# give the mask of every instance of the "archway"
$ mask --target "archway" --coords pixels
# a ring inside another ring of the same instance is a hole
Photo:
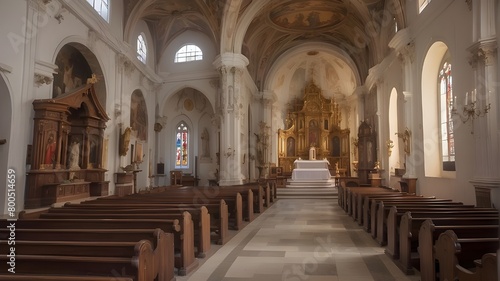
[[[106,108],[107,94],[105,81],[103,71],[97,58],[93,52],[83,44],[74,42],[70,42],[62,46],[55,57],[55,63],[58,67],[58,73],[54,75],[52,97],[54,98],[62,94],[70,92],[77,88],[81,85],[85,85],[88,78],[91,78],[92,74],[95,74],[98,82],[93,85],[99,101],[104,108]]]
[[[6,83],[2,76],[0,76],[0,120],[3,120],[0,123],[0,171],[4,171],[0,175],[0,182],[5,183],[7,182],[8,168],[8,155],[10,143],[10,139],[12,112],[12,107],[11,103],[10,92]],[[0,207],[3,211],[2,215],[7,213],[7,200],[2,200],[0,203]],[[7,194],[7,184],[2,184],[0,188],[0,192],[5,195]],[[20,199],[16,201],[19,202]]]

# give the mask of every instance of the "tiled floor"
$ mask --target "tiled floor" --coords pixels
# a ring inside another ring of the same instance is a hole
[[[252,280],[265,281],[363,281],[375,280],[380,281],[420,280],[420,275],[405,276],[390,258],[384,254],[384,248],[380,246],[337,205],[336,201],[312,199],[281,199],[239,232],[225,245],[221,247],[214,246],[209,257],[201,260],[199,268],[188,276],[176,278],[180,281],[248,281]]]

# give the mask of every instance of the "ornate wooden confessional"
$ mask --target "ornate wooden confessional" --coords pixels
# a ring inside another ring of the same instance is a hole
[[[278,161],[284,172],[292,172],[294,161],[300,157],[302,159],[309,159],[309,150],[312,145],[316,150],[316,159],[320,160],[327,159],[330,163],[330,169],[335,173],[335,164],[338,163],[339,172],[345,176],[350,176],[349,129],[340,129],[341,117],[341,112],[337,103],[333,99],[328,99],[322,96],[321,89],[312,81],[307,85],[302,99],[296,98],[290,105],[287,116],[286,123],[287,129],[279,130],[278,135]]]
[[[64,94],[52,99],[34,100],[33,105],[35,113],[31,165],[31,169],[28,173],[28,177],[26,193],[25,208],[35,208],[52,204],[52,203],[108,194],[108,182],[103,178],[106,171],[102,166],[103,139],[105,124],[109,118],[98,100],[93,84],[87,84],[77,89],[73,92]]]

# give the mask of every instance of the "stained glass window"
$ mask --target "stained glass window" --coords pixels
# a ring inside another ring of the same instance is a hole
[[[189,44],[185,45],[179,49],[176,53],[174,61],[176,63],[187,62],[192,61],[203,60],[203,54],[201,50],[198,46]]]
[[[189,167],[188,155],[189,149],[188,141],[189,139],[189,131],[187,127],[184,122],[180,122],[176,129],[176,139],[175,143],[176,149],[176,154],[175,169],[185,169]]]
[[[443,166],[443,171],[455,171],[455,153],[454,140],[453,125],[452,112],[453,102],[452,79],[451,64],[445,61],[443,64],[439,74],[440,113],[440,127],[441,141],[442,145],[441,150]]]

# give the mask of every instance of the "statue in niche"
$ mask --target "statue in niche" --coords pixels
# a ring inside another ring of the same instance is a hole
[[[45,153],[44,164],[53,164],[55,161],[56,141],[55,143],[54,135],[51,133],[48,138]]]
[[[80,145],[76,140],[73,140],[70,146],[69,153],[69,167],[67,167],[71,170],[76,170],[80,169],[79,163]]]
[[[287,143],[287,157],[290,157],[295,156],[295,139],[291,137],[289,137]]]
[[[205,128],[201,135],[202,143],[202,157],[206,157],[206,158],[210,157],[210,150],[209,135],[208,130]]]
[[[316,152],[315,143],[312,143],[310,148],[309,151],[309,160],[316,160]]]

